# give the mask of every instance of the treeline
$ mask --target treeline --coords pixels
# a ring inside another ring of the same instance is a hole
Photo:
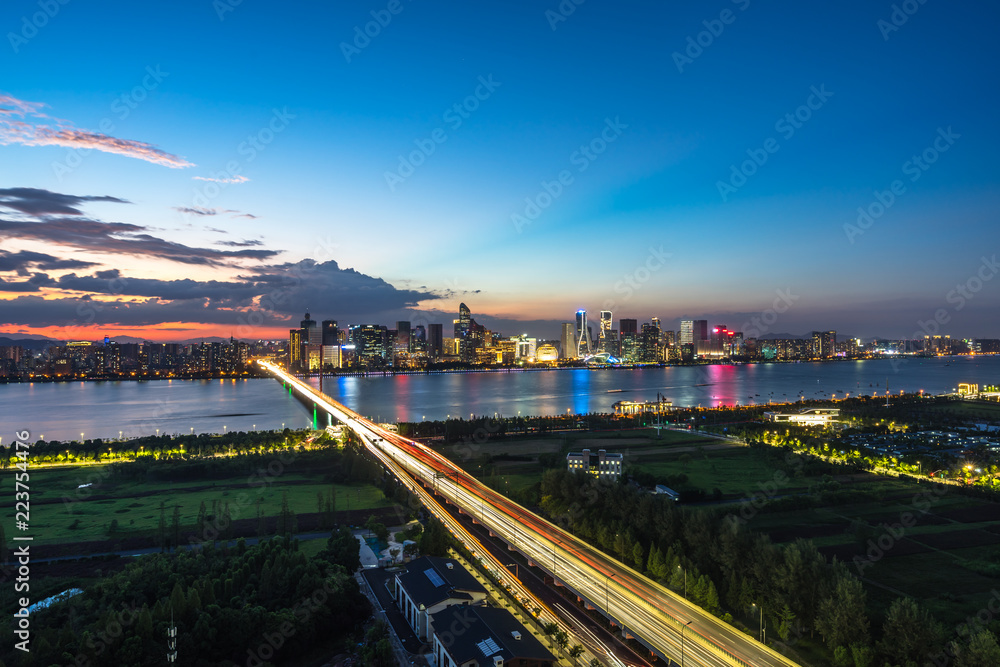
[[[300,551],[298,542],[278,537],[248,548],[242,540],[231,549],[207,547],[199,551],[145,556],[76,596],[31,614],[31,653],[14,650],[16,639],[10,622],[0,628],[4,665],[38,665],[149,666],[165,664],[171,627],[176,627],[177,664],[200,666],[300,664],[300,659],[321,647],[337,648],[359,634],[371,610],[351,573],[359,566],[359,543],[345,527],[333,532],[325,550],[309,559]],[[2,593],[6,609],[15,608],[11,586]]]
[[[818,632],[823,639],[832,662],[839,667],[921,666],[938,656],[956,655],[947,664],[963,667],[1000,664],[1000,652],[995,635],[980,625],[963,638],[947,637],[938,621],[911,599],[895,600],[887,612],[880,637],[875,636],[863,584],[840,562],[829,564],[810,541],[801,539],[783,546],[773,545],[768,536],[750,532],[738,512],[685,509],[664,498],[642,492],[630,486],[603,484],[586,475],[551,469],[544,474],[541,486],[542,506],[550,518],[588,542],[731,623],[734,615],[747,619],[763,612],[763,621],[781,641],[791,645]]]
[[[89,439],[78,441],[39,440],[30,446],[29,454],[32,464],[45,463],[101,463],[125,460],[159,460],[163,459],[188,460],[192,458],[267,453],[299,447],[312,435],[316,436],[310,445],[315,446],[334,444],[325,432],[319,434],[306,430],[292,430],[287,428],[282,431],[271,431],[231,432],[224,434],[151,435],[126,440],[110,439]],[[15,450],[11,449],[0,455],[0,467],[14,466],[18,461]]]

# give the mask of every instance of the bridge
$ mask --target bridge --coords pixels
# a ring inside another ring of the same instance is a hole
[[[480,557],[485,550],[442,511],[434,494],[483,525],[536,566],[550,574],[557,584],[573,592],[590,609],[597,610],[622,630],[623,636],[634,638],[662,659],[682,665],[758,667],[797,666],[794,662],[662,586],[486,486],[430,448],[384,429],[268,361],[257,362],[302,398],[351,428],[367,448],[456,533]],[[620,665],[609,652],[607,662]]]

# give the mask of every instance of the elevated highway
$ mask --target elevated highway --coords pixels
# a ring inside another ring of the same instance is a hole
[[[574,592],[588,607],[596,609],[658,656],[682,665],[765,667],[793,667],[797,664],[676,594],[491,489],[430,448],[386,430],[330,398],[273,364],[262,360],[259,364],[303,397],[349,427],[384,464],[408,486],[415,481],[424,486],[411,486],[431,508],[438,502],[427,493],[428,489],[469,515],[554,578],[556,582]]]

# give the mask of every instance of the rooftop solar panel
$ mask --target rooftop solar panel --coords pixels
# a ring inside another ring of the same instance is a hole
[[[424,573],[435,587],[445,586],[445,583],[436,570],[429,568]]]

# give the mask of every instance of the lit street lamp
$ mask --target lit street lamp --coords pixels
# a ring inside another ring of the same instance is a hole
[[[681,626],[681,667],[684,667],[684,632],[685,628],[694,621],[689,621]]]
[[[605,588],[606,596],[606,604],[605,609],[610,619],[611,613],[610,615],[609,601],[608,590],[608,586],[610,578],[616,576],[617,573],[613,573],[606,576]]]
[[[759,639],[763,644],[763,609],[762,605],[759,606],[754,603],[752,607],[759,609],[760,613],[759,638]]]
[[[686,570],[684,569],[679,565],[678,564],[678,569],[682,571],[684,575],[684,597],[687,598],[686,575]]]

